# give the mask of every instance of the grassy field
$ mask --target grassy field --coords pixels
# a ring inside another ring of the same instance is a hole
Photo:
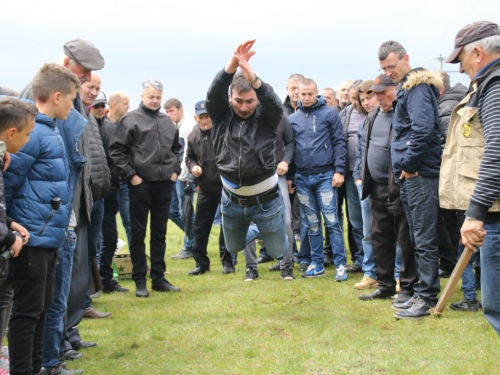
[[[109,319],[83,321],[79,328],[84,340],[97,341],[98,347],[83,350],[84,358],[69,364],[68,368],[82,368],[85,374],[115,374],[124,375],[169,374],[500,374],[499,338],[481,313],[454,312],[447,307],[440,318],[433,317],[420,321],[395,321],[389,301],[360,302],[353,285],[361,279],[361,274],[350,276],[348,282],[338,283],[334,282],[334,269],[328,267],[326,277],[315,279],[302,279],[295,266],[296,281],[283,282],[277,273],[268,272],[269,262],[259,266],[259,279],[254,282],[243,282],[245,271],[243,255],[239,255],[235,275],[222,275],[217,249],[219,228],[214,227],[211,235],[209,253],[212,263],[210,273],[196,277],[186,275],[194,266],[194,260],[170,260],[181,249],[182,232],[169,222],[167,240],[167,279],[183,290],[179,293],[151,293],[150,299],[135,298],[133,281],[122,281],[121,285],[130,289],[131,293],[106,295],[94,300],[95,309],[114,313]],[[456,301],[463,297],[458,286],[451,300]]]

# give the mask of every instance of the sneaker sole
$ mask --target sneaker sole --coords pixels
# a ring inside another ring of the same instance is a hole
[[[251,282],[257,280],[255,279],[244,279],[245,282]]]
[[[323,274],[313,275],[308,275],[302,274],[301,276],[305,278],[313,278],[327,276],[324,273]]]
[[[295,280],[295,277],[284,277],[286,278],[283,278],[281,279],[287,281],[291,280]]]
[[[347,281],[347,278],[343,279],[335,279],[336,282],[342,282]]]
[[[416,316],[409,317],[411,316],[398,316],[397,313],[394,316],[394,317],[396,320],[421,320],[430,317],[430,315],[432,314],[428,313],[426,315],[415,317]]]

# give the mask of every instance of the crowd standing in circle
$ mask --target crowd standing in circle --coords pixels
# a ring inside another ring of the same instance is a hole
[[[144,80],[140,106],[129,112],[129,97],[123,92],[106,95],[100,91],[101,81],[95,71],[104,68],[104,58],[92,43],[77,38],[66,43],[57,63],[45,63],[22,93],[0,86],[0,243],[11,252],[8,279],[0,285],[0,333],[3,338],[9,323],[8,353],[2,348],[1,368],[13,374],[76,374],[82,371],[66,369],[66,361],[83,357],[80,350],[97,344],[82,340],[77,327],[83,318],[108,318],[112,313],[94,310],[91,299],[102,293],[128,293],[113,277],[112,263],[117,241],[116,213],[120,212],[127,233],[137,297],[148,297],[145,236],[150,216],[151,290],[158,292],[181,291],[164,278],[168,218],[186,232],[182,250],[173,259],[195,258],[195,267],[188,275],[204,277],[211,270],[207,249],[208,239],[219,205],[222,215],[219,247],[223,275],[235,274],[235,254],[243,250],[246,266],[245,282],[258,279],[257,264],[274,259],[278,262],[268,270],[279,271],[283,281],[295,281],[294,264],[306,280],[326,276],[326,267],[335,264],[334,281],[346,281],[349,273],[364,273],[355,290],[372,290],[358,296],[361,301],[391,299],[396,319],[424,319],[439,299],[441,277],[448,277],[465,247],[475,252],[462,276],[464,298],[449,307],[459,311],[477,311],[481,307],[489,323],[500,334],[500,130],[500,31],[497,24],[479,20],[459,30],[448,63],[460,63],[460,72],[471,77],[470,87],[450,86],[448,74],[411,67],[409,55],[400,43],[388,40],[379,47],[380,74],[372,80],[344,80],[336,93],[331,87],[319,91],[315,81],[295,72],[287,79],[287,96],[283,104],[270,85],[255,72],[251,64],[255,39],[240,44],[210,85],[206,98],[196,103],[194,120],[187,116],[179,99],[169,98],[162,107],[164,86],[157,80]],[[349,266],[343,234],[343,200],[348,221],[350,261]],[[188,208],[196,190],[198,194],[195,212]],[[263,244],[259,259],[255,252],[255,242]],[[480,287],[482,300],[476,298]]]

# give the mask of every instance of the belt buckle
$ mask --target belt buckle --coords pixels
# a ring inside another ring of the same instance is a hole
[[[248,199],[242,199],[238,198],[238,203],[240,207],[249,207],[249,204]]]

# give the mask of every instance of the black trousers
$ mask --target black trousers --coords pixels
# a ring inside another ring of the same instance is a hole
[[[145,238],[149,214],[151,219],[150,228],[150,247],[151,269],[151,278],[153,281],[163,279],[166,269],[165,258],[167,223],[172,193],[175,183],[169,180],[165,181],[144,181],[138,185],[134,186],[129,183],[130,210],[131,222],[131,236],[130,253],[133,266],[132,278],[135,282],[140,281],[145,281],[147,272],[147,264],[145,248]]]
[[[58,254],[57,249],[47,248],[24,247],[18,257],[9,259],[12,276],[12,284],[14,292],[12,313],[10,318],[9,331],[10,374],[19,375],[25,375],[40,374],[43,358],[43,349],[45,322],[46,313],[53,300],[53,291]]]
[[[392,201],[389,200],[388,185],[375,184],[370,192],[371,226],[371,236],[378,286],[381,291],[395,293],[396,289],[396,282],[394,278],[395,261],[396,253],[396,241],[398,241],[402,250],[403,259],[400,270],[400,283],[401,293],[413,295],[413,287],[418,278],[417,273],[415,257],[415,251],[411,243],[408,223],[402,203],[399,197]]]
[[[445,271],[451,273],[456,266],[458,255],[458,249],[460,233],[458,223],[458,219],[456,210],[449,210],[441,208],[440,207],[438,219],[437,235],[438,233],[439,248],[440,268]]]
[[[221,193],[204,193],[200,191],[198,194],[194,222],[194,232],[195,240],[193,250],[193,255],[196,262],[196,266],[207,270],[210,266],[210,260],[207,255],[207,248],[209,237],[211,231],[214,218],[216,213],[217,207],[221,200]],[[223,266],[232,266],[232,260],[231,255],[227,250],[224,239],[223,231],[221,226],[219,238],[219,242],[220,258]]]

